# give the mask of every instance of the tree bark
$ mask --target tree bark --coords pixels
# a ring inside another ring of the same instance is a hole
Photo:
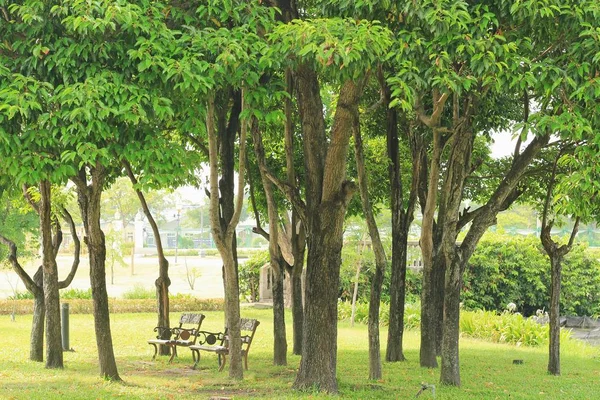
[[[159,275],[155,282],[157,301],[157,326],[170,328],[170,322],[169,287],[171,282],[169,276],[169,262],[165,256],[159,229],[157,224],[150,210],[144,195],[142,191],[136,188],[138,181],[134,174],[129,162],[123,159],[122,163],[137,195],[143,210],[144,214],[148,220],[154,235],[159,267]],[[171,346],[160,346],[160,355],[170,355]],[[170,330],[166,329],[162,331],[162,339],[166,340],[170,339]]]
[[[379,314],[381,299],[382,286],[387,262],[385,253],[373,212],[368,190],[368,183],[362,139],[360,128],[360,122],[357,115],[354,121],[353,132],[355,147],[355,154],[358,176],[358,183],[364,216],[366,220],[374,254],[376,267],[374,275],[372,279],[369,307],[368,326],[369,348],[369,379],[374,380],[382,379],[382,369],[379,326],[380,325]]]
[[[434,215],[436,207],[441,156],[443,146],[441,143],[441,134],[438,129],[434,129],[433,134],[434,135],[433,142],[431,162],[429,172],[429,177],[427,199],[425,209],[423,215],[420,244],[423,262],[423,277],[421,307],[421,330],[420,363],[421,367],[433,368],[437,368],[436,351],[436,322],[435,303],[436,289],[435,285],[434,242]]]
[[[387,145],[387,154],[390,161],[388,169],[388,174],[390,185],[390,201],[392,236],[392,254],[391,265],[389,319],[388,337],[385,360],[389,362],[404,361],[403,344],[405,293],[407,242],[408,236],[403,228],[403,204],[402,181],[400,175],[399,148],[397,111],[389,106],[391,99],[390,88],[383,82],[384,88],[384,103],[386,107],[387,133],[386,137]]]
[[[265,155],[262,139],[257,120],[253,118],[252,129],[252,133],[255,151],[267,204],[268,217],[269,223],[269,247],[270,263],[273,274],[273,281],[272,290],[273,304],[274,354],[273,361],[274,365],[287,365],[287,345],[285,323],[284,290],[284,262],[280,246],[279,233],[279,223],[278,212],[273,193],[273,186],[268,177],[268,172],[266,164]]]
[[[300,367],[294,386],[296,389],[305,390],[315,389],[332,393],[337,393],[336,367],[337,359],[337,289],[339,285],[339,269],[341,264],[342,232],[345,208],[332,206],[319,210],[319,218],[312,218],[310,230],[308,237],[308,256],[306,282],[304,320],[302,352]]]
[[[90,282],[92,291],[93,303],[94,322],[99,361],[100,376],[110,381],[120,381],[113,348],[106,282],[106,270],[105,266],[106,254],[105,237],[100,225],[100,203],[102,191],[106,177],[106,168],[98,163],[89,167],[91,175],[91,182],[88,186],[86,173],[83,168],[77,177],[72,178],[77,187],[78,203],[81,213],[86,234],[85,242],[88,248],[90,271]]]
[[[404,199],[400,165],[398,119],[397,111],[389,106],[391,99],[391,90],[385,83],[382,76],[380,80],[384,90],[384,103],[386,107],[387,118],[387,152],[390,163],[388,171],[390,186],[390,200],[392,235],[392,252],[390,286],[389,325],[385,360],[389,362],[405,361],[403,351],[404,315],[405,304],[408,234],[413,218],[417,197],[417,193],[421,170],[422,158],[422,141],[417,139],[408,128],[413,163],[410,193],[406,210],[403,207]]]
[[[568,254],[572,248],[574,241],[579,229],[580,217],[576,218],[568,243],[560,246],[552,239],[551,232],[555,220],[549,220],[548,215],[550,211],[556,177],[558,162],[562,154],[562,150],[558,152],[555,159],[547,189],[542,216],[542,224],[540,238],[542,245],[550,260],[551,270],[550,303],[549,328],[549,350],[548,373],[557,376],[561,375],[560,360],[560,306],[561,284],[562,262],[564,256]]]
[[[284,295],[284,277],[285,271],[283,268],[283,260],[280,256],[279,260],[276,259],[275,263],[279,263],[279,267],[273,269],[273,284],[272,288],[273,298],[273,311],[274,333],[274,354],[273,361],[274,365],[287,365],[287,344],[285,318]],[[273,260],[271,257],[271,264],[273,267]]]
[[[43,285],[43,270],[41,266],[34,276],[33,279],[36,285],[40,289],[33,292],[34,300],[32,327],[30,338],[30,360],[40,362],[44,360],[43,354],[44,350],[44,331],[45,317],[44,294],[42,289]]]
[[[63,368],[63,354],[61,338],[60,302],[58,284],[58,270],[54,253],[54,247],[52,241],[51,187],[50,182],[46,181],[42,181],[39,186],[40,196],[39,207],[40,227],[42,239],[42,254],[43,284],[45,315],[46,349],[46,368]]]
[[[548,136],[534,138],[524,151],[515,158],[509,170],[502,181],[485,204],[479,209],[474,217],[470,219],[471,225],[460,246],[456,245],[457,236],[460,228],[467,223],[460,220],[465,217],[459,214],[459,210],[462,187],[467,176],[468,164],[465,160],[465,138],[456,139],[448,161],[448,168],[444,185],[445,198],[440,201],[444,208],[443,231],[442,248],[446,265],[446,279],[444,309],[444,326],[442,348],[442,368],[440,380],[442,384],[460,386],[459,351],[459,315],[460,293],[464,267],[473,253],[477,244],[489,226],[495,223],[497,214],[511,205],[518,197],[515,191],[518,183],[533,159],[548,142]],[[470,148],[472,148],[472,138],[470,138]]]
[[[217,101],[215,107],[217,126],[218,141],[217,149],[219,169],[221,176],[218,182],[218,192],[220,196],[220,207],[221,213],[220,220],[221,228],[224,232],[231,221],[235,212],[234,198],[235,194],[234,180],[235,174],[235,144],[240,125],[239,117],[242,107],[242,97],[240,91],[228,88],[217,93]],[[234,230],[230,245],[232,250],[236,276],[238,273],[237,244],[236,235]],[[223,276],[225,279],[225,272],[223,269]],[[227,313],[227,307],[224,312]],[[224,280],[224,288],[226,284]]]
[[[441,383],[460,386],[459,355],[459,342],[460,328],[459,324],[460,306],[460,298],[462,286],[462,277],[466,261],[461,258],[461,254],[457,252],[456,242],[459,231],[460,206],[463,196],[463,189],[465,181],[471,169],[471,157],[475,134],[471,131],[470,114],[471,116],[470,105],[464,110],[462,120],[466,122],[459,125],[458,116],[459,97],[455,94],[454,99],[455,117],[454,126],[456,127],[451,139],[450,150],[440,202],[439,221],[444,230],[441,236],[441,260],[446,268],[443,307],[444,312],[443,319]],[[457,128],[461,125],[465,128]]]
[[[434,316],[433,323],[433,337],[436,357],[440,357],[442,353],[442,347],[444,323],[445,280],[446,266],[442,252],[441,245],[441,232],[437,232],[434,236],[433,276],[432,274],[433,300],[431,306],[432,312]],[[440,223],[436,230],[443,229]]]
[[[304,264],[305,245],[304,243],[299,246],[295,246],[294,255],[294,264],[288,272],[291,284],[292,304],[293,339],[293,355],[302,355],[303,322],[304,316],[303,293],[302,273]]]
[[[353,81],[345,81],[341,87],[330,138],[326,136],[323,114],[323,109],[317,75],[309,66],[301,65],[296,71],[296,83],[303,136],[306,176],[306,207],[304,215],[306,219],[308,251],[306,278],[304,326],[301,364],[293,387],[303,390],[317,390],[334,393],[338,390],[336,377],[337,349],[337,290],[331,290],[339,287],[339,277],[343,239],[343,224],[348,202],[356,189],[354,184],[345,180],[346,164],[351,129],[358,112],[359,89]]]
[[[210,218],[212,234],[223,261],[223,266],[225,293],[225,303],[226,325],[228,330],[230,362],[229,367],[229,377],[233,379],[243,379],[243,368],[241,354],[240,314],[239,295],[239,288],[235,239],[235,229],[239,221],[243,202],[246,148],[246,123],[242,124],[240,139],[238,183],[239,192],[230,219],[226,222],[225,209],[220,206],[221,200],[219,193],[219,170],[218,163],[220,158],[223,163],[227,161],[224,157],[223,150],[224,144],[221,140],[221,153],[218,149],[218,137],[214,126],[215,112],[214,98],[209,98],[206,122],[209,141],[210,185],[211,192],[210,201]],[[227,162],[233,167],[233,159]],[[229,197],[233,202],[233,194]],[[223,199],[226,204],[228,199]],[[223,190],[220,196],[224,196]]]
[[[304,259],[306,244],[306,238],[304,232],[304,224],[300,221],[296,210],[292,207],[292,215],[288,233],[292,247],[293,261],[291,265],[291,271],[288,269],[290,280],[292,303],[293,345],[293,354],[300,355],[302,351],[303,301],[303,294],[302,273],[304,265]],[[284,106],[285,120],[285,143],[286,165],[286,175],[288,184],[293,187],[297,185],[296,178],[294,158],[294,135],[292,115],[292,100],[294,83],[292,71],[287,68],[285,77],[286,79],[286,87],[289,97],[286,97]]]
[[[561,373],[560,362],[560,303],[561,281],[561,274],[562,268],[561,257],[549,254],[551,265],[550,309],[549,318],[549,350],[548,373],[554,375],[559,376]]]

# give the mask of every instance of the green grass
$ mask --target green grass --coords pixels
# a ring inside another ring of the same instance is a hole
[[[328,398],[332,396],[315,393],[299,393],[291,390],[300,358],[289,354],[287,367],[272,366],[272,311],[242,308],[242,316],[261,320],[249,359],[249,368],[242,383],[230,381],[226,372],[218,373],[215,354],[204,354],[198,370],[192,370],[191,352],[183,348],[173,364],[167,364],[167,357],[159,357],[157,361],[150,361],[154,350],[145,342],[152,336],[157,317],[153,314],[111,314],[111,324],[116,360],[123,383],[106,382],[99,377],[92,315],[82,314],[70,315],[70,345],[75,351],[65,353],[65,370],[46,370],[43,364],[28,361],[31,315],[19,315],[13,323],[8,316],[0,316],[0,337],[6,338],[0,350],[0,399],[206,399],[216,396],[239,399],[253,398],[285,399]],[[340,322],[339,328],[338,378],[340,393],[336,398],[371,399],[413,399],[422,382],[437,384],[437,399],[596,399],[600,390],[600,356],[599,350],[573,341],[564,344],[562,354],[562,377],[546,375],[547,347],[520,347],[465,338],[461,339],[461,388],[442,387],[438,386],[439,370],[420,369],[418,362],[418,331],[410,331],[406,334],[405,351],[408,361],[400,363],[384,363],[384,378],[376,383],[368,380],[367,326]],[[208,330],[220,330],[223,324],[223,313],[208,311],[203,327]],[[288,335],[291,350],[291,317],[287,314]],[[512,365],[512,359],[524,359],[524,365]],[[419,399],[433,398],[426,391]],[[179,313],[172,313],[172,321],[179,319]],[[382,338],[386,338],[386,331],[382,330]]]

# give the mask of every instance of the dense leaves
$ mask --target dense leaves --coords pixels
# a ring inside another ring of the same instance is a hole
[[[540,245],[539,239],[534,236],[519,237],[498,235],[489,235],[481,242],[469,263],[465,275],[465,282],[462,297],[463,304],[466,309],[477,310],[501,311],[506,309],[507,304],[512,303],[517,304],[517,310],[527,316],[534,315],[537,310],[548,310],[549,298],[550,270],[547,257]],[[594,316],[600,314],[600,264],[583,244],[575,247],[565,258],[563,265],[563,290],[560,307],[563,315],[582,315]]]

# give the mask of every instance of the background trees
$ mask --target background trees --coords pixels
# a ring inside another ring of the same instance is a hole
[[[377,254],[371,294],[371,379],[380,379],[378,312],[386,262],[371,212],[381,201],[390,204],[392,224],[391,313],[393,317],[386,360],[402,361],[402,316],[408,230],[418,201],[423,216],[420,241],[424,270],[422,301],[421,366],[437,367],[437,355],[442,355],[441,381],[459,386],[459,312],[464,272],[484,232],[496,223],[496,217],[524,194],[524,178],[556,138],[566,145],[586,143],[585,149],[594,154],[598,116],[598,3],[593,1],[472,2],[452,0],[386,2],[202,1],[183,3],[138,1],[0,3],[0,34],[5,39],[0,46],[0,153],[5,161],[0,167],[1,179],[39,187],[46,304],[51,322],[56,320],[58,291],[52,241],[50,184],[75,184],[90,258],[101,376],[119,381],[111,340],[105,277],[106,242],[101,226],[101,199],[105,189],[126,171],[144,205],[142,190],[194,181],[193,173],[202,162],[210,161],[211,229],[223,257],[227,305],[227,323],[232,339],[231,378],[243,377],[237,346],[239,334],[239,290],[234,228],[240,216],[247,165],[245,151],[250,122],[260,172],[268,203],[272,262],[281,283],[285,258],[297,286],[306,244],[308,252],[304,313],[296,312],[296,352],[303,352],[295,388],[336,392],[337,306],[344,221],[357,185],[349,178],[349,146],[354,132],[358,180],[372,242]],[[490,132],[516,126],[512,158],[492,164],[489,155]],[[168,325],[168,263],[162,255],[157,286],[160,325]],[[380,148],[377,169],[365,161],[365,147],[375,147],[375,137],[385,135],[387,151]],[[572,162],[568,166],[586,176],[595,176],[593,156],[580,164]],[[283,150],[279,164],[269,159],[268,151],[278,143]],[[291,217],[278,214],[277,200],[294,210]],[[554,247],[547,234],[552,224],[543,219],[546,248]],[[385,169],[387,183],[367,185]],[[275,346],[285,354],[286,338],[279,336]],[[278,307],[276,331],[281,333],[283,314]],[[265,145],[259,133],[269,130],[270,144]],[[56,348],[56,323],[52,326],[51,347]],[[481,206],[464,208],[465,201],[476,199]],[[411,160],[412,168],[401,168],[402,160]],[[124,222],[133,212],[120,209]],[[234,179],[239,172],[237,199]],[[579,179],[573,187],[585,187]]]

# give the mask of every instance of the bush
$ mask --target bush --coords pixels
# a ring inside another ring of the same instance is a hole
[[[420,326],[420,304],[418,303],[405,304],[404,325],[406,329],[418,329]],[[368,323],[369,304],[365,302],[357,302],[355,314],[355,323],[366,324]],[[350,321],[352,313],[352,304],[348,301],[340,301],[338,304],[338,320]],[[380,308],[379,316],[381,325],[385,326],[389,326],[389,304],[382,302]]]
[[[259,292],[260,270],[264,265],[270,263],[270,258],[268,250],[262,250],[251,255],[245,262],[240,264],[239,269],[239,275],[240,297],[249,302],[255,302],[259,301]]]
[[[8,297],[7,299],[10,300],[19,300],[34,299],[34,297],[32,293],[28,291],[18,291],[13,295]]]
[[[125,299],[156,299],[156,291],[154,288],[148,289],[143,286],[144,285],[139,284],[135,284],[132,289],[123,293],[122,297]]]
[[[488,311],[461,312],[460,326],[461,334],[472,337],[494,342],[528,346],[536,346],[547,344],[549,339],[549,330],[547,325],[540,324],[533,318],[525,318],[519,313],[511,313],[506,311],[499,314]],[[570,337],[570,330],[561,329],[561,342],[567,341]]]
[[[510,301],[517,305],[517,310],[527,316],[532,315],[539,309],[548,309],[549,299],[550,266],[548,257],[541,248],[539,238],[534,236],[516,237],[493,234],[481,241],[465,270],[462,299],[465,310],[489,310],[502,311]],[[579,244],[564,258],[563,265],[561,308],[561,314],[578,315],[597,315],[600,311],[600,263],[588,254],[586,245]]]
[[[89,288],[86,290],[72,288],[68,289],[64,289],[60,291],[60,298],[63,299],[92,299],[92,295],[91,288]]]

